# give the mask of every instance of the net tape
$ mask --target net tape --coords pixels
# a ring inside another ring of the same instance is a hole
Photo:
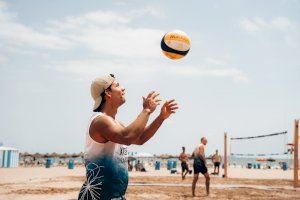
[[[242,137],[230,138],[230,140],[239,140],[248,139],[252,139],[266,137],[275,136],[285,134],[287,134],[287,131],[282,131],[284,132],[281,132],[269,134],[254,136],[246,137]]]

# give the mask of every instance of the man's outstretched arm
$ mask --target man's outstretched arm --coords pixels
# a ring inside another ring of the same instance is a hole
[[[101,116],[95,119],[91,125],[91,129],[90,130],[92,133],[99,134],[104,138],[109,141],[115,142],[120,144],[124,144],[128,145],[133,144],[136,139],[142,134],[144,130],[150,115],[156,108],[157,105],[159,105],[160,100],[155,98],[160,94],[155,92],[148,93],[147,99],[143,97],[143,110],[136,119],[136,120],[132,122],[129,126],[125,127],[118,124],[112,118],[108,116]]]
[[[162,106],[161,111],[159,115],[150,125],[146,127],[144,131],[134,143],[134,144],[141,145],[142,145],[150,139],[157,131],[162,124],[165,119],[166,119],[178,109],[178,106],[174,99],[168,101]]]

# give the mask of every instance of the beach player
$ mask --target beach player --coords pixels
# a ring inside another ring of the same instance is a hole
[[[185,177],[189,171],[188,163],[188,159],[189,160],[187,155],[185,151],[185,147],[182,147],[182,152],[179,157],[180,162],[181,160],[182,175],[182,180],[186,179],[185,178]]]
[[[199,173],[202,173],[204,176],[206,180],[206,192],[208,196],[209,194],[209,192],[210,178],[208,173],[206,160],[205,155],[205,147],[207,143],[207,139],[204,137],[202,137],[201,140],[201,144],[195,148],[195,149],[192,155],[194,158],[194,162],[193,166],[194,170],[194,176],[192,184],[192,195],[195,196],[195,188],[199,177]]]
[[[221,157],[218,153],[218,150],[216,150],[216,153],[212,156],[212,160],[214,164],[214,170],[213,174],[215,174],[219,175],[219,169],[222,157],[221,159]],[[216,170],[217,168],[217,172]]]
[[[150,116],[161,102],[158,98],[159,93],[153,91],[143,98],[142,105],[142,110],[134,121],[130,125],[126,126],[121,122],[115,119],[120,106],[125,103],[125,90],[114,77],[114,75],[109,75],[97,78],[91,83],[91,94],[94,100],[94,113],[89,122],[87,130],[84,156],[86,169],[86,180],[79,193],[78,200],[100,200],[124,200],[128,182],[127,150],[127,146],[133,144],[141,145],[148,141],[156,132],[164,121],[179,108],[174,100],[167,100],[162,107],[159,115],[155,118],[153,122],[147,126],[146,125]]]

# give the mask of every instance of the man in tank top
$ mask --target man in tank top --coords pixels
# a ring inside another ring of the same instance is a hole
[[[214,170],[213,174],[216,175],[216,174],[219,175],[219,169],[222,158],[221,157],[218,153],[218,150],[216,150],[216,153],[212,156],[212,160],[214,164]]]
[[[114,75],[109,75],[97,78],[92,82],[91,89],[91,94],[95,102],[93,109],[94,113],[89,122],[86,135],[85,153],[84,154],[86,169],[86,180],[79,193],[78,200],[124,200],[128,183],[127,146],[133,144],[141,145],[148,141],[157,131],[165,119],[166,119],[178,109],[177,103],[173,99],[165,102],[161,109],[160,113],[150,125],[146,126],[149,118],[161,101],[158,97],[159,93],[153,91],[143,98],[143,109],[134,121],[130,125],[126,126],[122,123],[116,120],[118,109],[121,105],[125,103],[125,90],[114,77]]]
[[[197,181],[198,181],[199,173],[202,173],[204,176],[206,180],[206,192],[208,196],[209,194],[209,190],[210,178],[208,173],[206,160],[205,155],[205,147],[207,143],[207,139],[204,137],[202,137],[201,140],[201,144],[195,148],[195,149],[192,155],[194,158],[194,165],[193,163],[194,171],[194,177],[192,185],[192,195],[195,196],[195,189]]]

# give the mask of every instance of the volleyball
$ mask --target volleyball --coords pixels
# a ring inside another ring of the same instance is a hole
[[[190,49],[190,39],[187,35],[187,34],[182,31],[178,30],[173,30],[175,31],[171,31],[165,34],[161,41],[161,48],[164,55],[171,59],[180,59],[187,55]]]

